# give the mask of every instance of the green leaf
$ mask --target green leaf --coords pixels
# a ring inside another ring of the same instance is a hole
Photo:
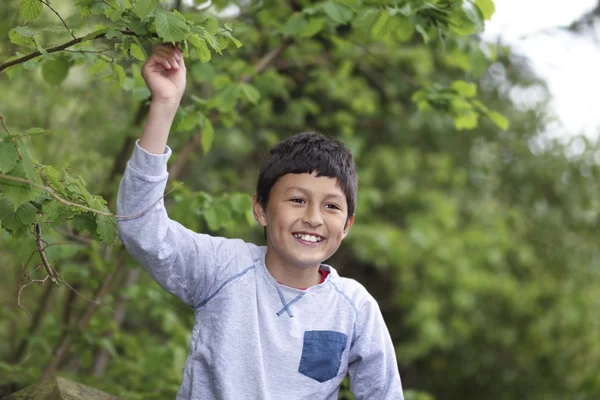
[[[234,43],[234,45],[238,48],[240,48],[243,44],[230,33],[232,32],[226,31],[225,31],[217,33],[221,36],[223,36],[227,38]]]
[[[196,51],[199,57],[201,62],[205,63],[211,60],[211,54],[208,48],[204,39],[199,37],[197,34],[193,34],[188,37],[188,40],[192,45]]]
[[[249,84],[245,83],[241,83],[240,88],[242,91],[247,100],[254,104],[256,104],[260,98],[260,93],[256,88]]]
[[[346,7],[342,5],[330,2],[324,4],[323,9],[325,13],[328,17],[334,21],[339,24],[344,24],[348,23],[351,19],[353,14],[351,10]]]
[[[231,111],[235,105],[237,101],[239,93],[239,89],[237,85],[228,85],[222,90],[217,94],[217,97],[220,101],[218,109],[223,112]]]
[[[484,31],[484,16],[481,11],[479,7],[471,3],[464,3],[463,9],[466,15],[473,24],[475,28],[476,32],[480,33]]]
[[[374,38],[380,38],[388,33],[389,33],[388,21],[389,19],[389,13],[386,11],[381,11],[379,17],[371,29],[371,33]]]
[[[218,230],[220,226],[219,221],[219,217],[214,206],[212,206],[206,209],[205,209],[202,215],[207,223],[208,225],[210,230],[214,231]]]
[[[8,173],[14,169],[16,165],[19,158],[17,150],[14,144],[10,142],[0,142],[0,172]]]
[[[59,202],[54,200],[50,200],[43,204],[42,209],[42,213],[46,215],[46,217],[47,221],[54,221],[59,215]]]
[[[425,29],[421,24],[417,24],[415,27],[416,31],[420,33],[425,43],[428,43],[430,39],[429,35]]]
[[[22,225],[30,225],[34,223],[36,219],[37,208],[30,203],[27,202],[20,205],[16,212],[16,216],[17,220],[21,222]]]
[[[212,18],[208,18],[204,21],[203,25],[204,29],[212,35],[216,35],[219,30],[218,22],[214,19]]]
[[[112,216],[108,216],[96,214],[97,234],[102,241],[113,244],[117,238],[117,227],[116,218]]]
[[[126,73],[124,69],[121,65],[114,63],[112,65],[117,75],[120,86],[122,86],[125,84],[126,78]]]
[[[63,179],[62,181],[61,173],[51,166],[45,165],[42,169],[40,173],[43,177],[46,184],[50,186],[51,188],[59,193],[63,193],[65,189]]]
[[[137,43],[132,43],[130,47],[130,52],[132,56],[138,60],[142,61],[146,61],[147,56],[143,48],[136,44]]]
[[[493,1],[491,0],[475,0],[475,3],[480,10],[485,20],[491,20],[491,18],[495,11],[495,6]]]
[[[459,9],[452,13],[449,19],[449,24],[452,31],[460,35],[469,35],[478,32],[482,32],[484,27],[483,16],[478,7],[467,2],[463,6],[463,8]]]
[[[288,19],[282,28],[282,32],[284,35],[291,36],[298,34],[303,28],[307,22],[305,18],[302,13],[296,12]]]
[[[218,42],[212,34],[205,30],[204,33],[204,38],[205,40],[216,52],[221,53],[221,48]]]
[[[104,13],[111,21],[115,22],[121,20],[123,16],[123,12],[121,9],[117,8],[107,8],[104,12]]]
[[[190,32],[189,28],[184,17],[176,11],[166,12],[163,11],[159,8],[156,14],[156,30],[158,35],[164,42],[175,43],[185,40]]]
[[[201,124],[202,118],[201,114],[197,112],[192,112],[183,116],[178,122],[175,130],[179,132],[187,132],[192,130]]]
[[[42,66],[42,75],[45,81],[49,84],[53,86],[57,86],[61,84],[65,79],[68,75],[70,66],[70,62],[66,57],[62,56],[58,56],[53,60],[49,60],[45,62]]]
[[[86,231],[93,235],[93,236],[97,236],[97,223],[95,218],[89,213],[82,214],[78,214],[74,216],[73,221],[73,227],[79,231]]]
[[[509,122],[508,119],[498,112],[492,111],[487,114],[487,115],[498,127],[504,131],[508,130],[509,126]]]
[[[33,37],[35,33],[24,27],[16,27],[11,29],[8,34],[10,42],[18,45],[35,46],[35,42]]]
[[[460,96],[467,98],[471,98],[476,96],[477,92],[477,88],[476,84],[466,82],[461,80],[457,80],[451,84],[451,88],[455,90]]]
[[[212,144],[214,137],[214,129],[212,123],[209,118],[203,115],[203,128],[201,138],[201,142],[205,155],[209,151],[212,146]]]
[[[404,42],[409,41],[412,37],[416,28],[414,26],[408,19],[397,16],[393,18],[394,23],[394,27],[392,32],[394,39]]]
[[[142,20],[152,13],[158,4],[158,0],[138,0],[134,8],[134,13]]]
[[[372,27],[377,21],[379,17],[379,12],[374,9],[368,9],[361,13],[358,17],[353,20],[352,25],[357,29],[361,31],[366,34],[366,33],[370,33]]]
[[[308,38],[313,36],[318,33],[324,28],[325,24],[325,18],[310,18],[305,26],[299,31],[299,36],[303,38]]]
[[[478,114],[473,111],[469,111],[453,118],[455,127],[458,130],[472,129],[478,126]]]
[[[21,225],[17,219],[15,210],[13,202],[7,197],[0,198],[0,220],[4,228],[11,231],[15,231],[19,229]]]
[[[20,5],[20,11],[23,18],[25,22],[31,22],[36,20],[41,15],[43,8],[43,4],[38,0],[21,0]]]
[[[90,7],[92,4],[92,0],[76,0],[75,5],[79,12],[81,16],[88,16],[90,13]]]

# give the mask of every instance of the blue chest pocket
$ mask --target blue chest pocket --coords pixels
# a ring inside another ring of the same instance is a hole
[[[302,374],[319,382],[324,382],[333,378],[338,374],[341,363],[341,358],[347,342],[347,335],[340,332],[332,331],[305,331],[304,336],[302,354],[298,371]]]

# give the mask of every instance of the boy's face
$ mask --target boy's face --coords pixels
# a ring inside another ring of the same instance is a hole
[[[318,266],[325,260],[333,255],[353,224],[354,216],[348,218],[346,197],[334,178],[319,176],[314,173],[287,174],[280,177],[271,189],[266,210],[254,199],[254,215],[257,220],[267,231],[267,246],[268,262],[280,268],[305,268]]]

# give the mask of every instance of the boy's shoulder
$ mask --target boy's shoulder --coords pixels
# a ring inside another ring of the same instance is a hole
[[[332,272],[331,284],[334,286],[335,290],[345,297],[348,302],[354,307],[356,312],[362,309],[365,305],[378,303],[375,299],[362,283],[354,279],[341,276],[330,266],[328,266]]]

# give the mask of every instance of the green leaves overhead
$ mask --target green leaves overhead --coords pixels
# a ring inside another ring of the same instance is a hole
[[[256,104],[260,98],[260,92],[255,88],[251,85],[246,83],[243,83],[239,85],[242,92],[248,101],[254,104]]]
[[[142,20],[152,13],[158,4],[159,0],[138,0],[135,4],[134,11],[137,16]]]
[[[0,172],[5,173],[12,171],[15,167],[19,158],[15,145],[11,142],[0,142]]]
[[[477,88],[476,84],[467,82],[460,80],[455,81],[451,84],[451,88],[455,90],[459,95],[467,98],[471,98],[476,96],[477,92]]]
[[[212,123],[210,119],[203,115],[202,116],[202,120],[201,144],[205,154],[209,152],[212,146],[214,138],[214,129]]]
[[[43,5],[40,0],[20,0],[20,12],[25,22],[31,22],[36,20],[41,14],[43,10]]]
[[[109,244],[115,243],[117,236],[117,225],[115,217],[108,216],[96,214],[96,232],[100,240],[101,240]]]
[[[37,208],[28,202],[29,203],[24,203],[17,209],[16,213],[16,217],[19,222],[23,225],[30,225],[34,223],[36,219]]]
[[[456,130],[472,129],[477,128],[480,116],[487,117],[502,130],[508,129],[508,120],[500,114],[490,110],[480,102],[474,99],[477,94],[477,86],[473,83],[458,80],[453,82],[449,88],[435,85],[428,88],[419,90],[412,95],[412,100],[416,103],[419,110],[424,111],[438,110],[443,111],[452,117]]]
[[[337,4],[333,2],[326,2],[323,6],[323,10],[327,16],[335,22],[339,24],[344,24],[348,23],[351,19],[353,15],[352,11],[346,7],[340,4]]]
[[[210,61],[211,57],[211,53],[208,47],[204,38],[202,38],[197,34],[191,34],[188,39],[189,43],[193,46],[194,50],[196,51],[199,58],[203,63]]]
[[[495,11],[495,6],[492,0],[475,0],[475,3],[479,9],[480,9],[485,20],[491,20],[491,18]]]
[[[185,19],[179,12],[175,11],[166,12],[161,9],[156,13],[156,31],[158,35],[164,42],[173,43],[181,42],[187,38],[190,32],[190,28],[187,24]]]

